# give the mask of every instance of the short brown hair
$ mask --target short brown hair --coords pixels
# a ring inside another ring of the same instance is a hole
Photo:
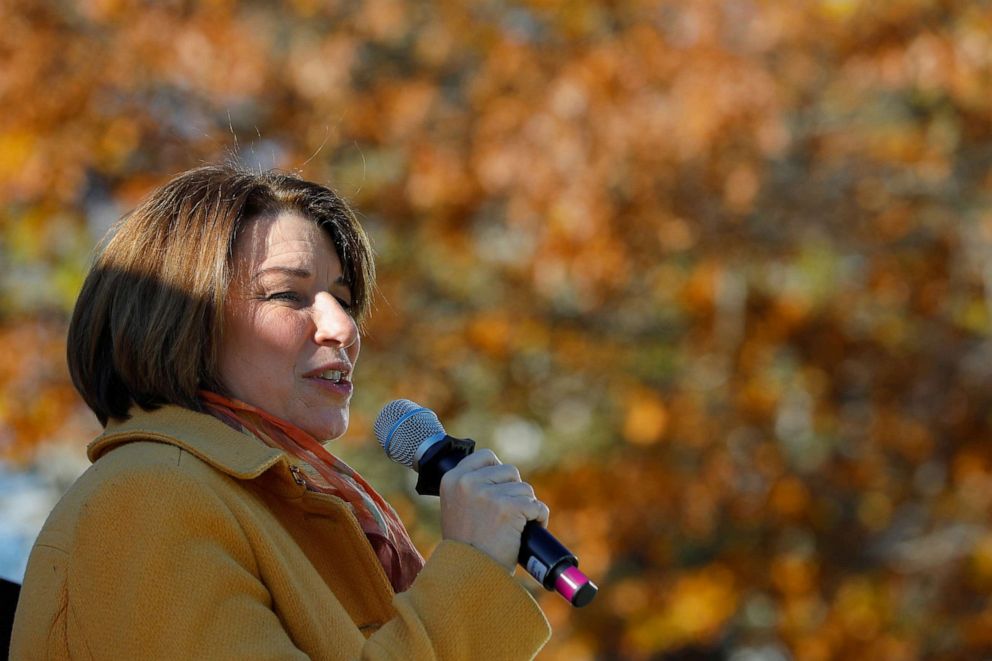
[[[374,262],[368,238],[347,203],[327,187],[281,173],[254,173],[232,165],[204,166],[182,173],[160,188],[116,224],[84,282],[69,326],[67,356],[72,382],[103,425],[111,418],[125,418],[134,403],[147,410],[166,403],[199,410],[198,390],[204,388],[224,392],[217,375],[217,351],[223,327],[224,300],[230,284],[235,241],[240,231],[253,219],[285,211],[294,211],[318,224],[332,239],[352,295],[352,312],[361,324],[369,313],[374,285]]]

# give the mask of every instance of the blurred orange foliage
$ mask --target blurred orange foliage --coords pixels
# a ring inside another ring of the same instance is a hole
[[[408,500],[408,478],[383,463],[368,435],[371,419],[385,400],[407,396],[439,411],[449,430],[513,454],[553,508],[552,524],[603,588],[593,605],[578,612],[540,596],[557,630],[542,659],[724,658],[748,651],[774,658],[973,658],[989,652],[992,507],[992,315],[992,6],[968,0],[766,2],[537,0],[479,3],[390,0],[269,3],[106,0],[51,3],[9,0],[0,9],[0,451],[24,459],[45,441],[84,441],[93,429],[64,372],[64,328],[92,248],[114,220],[170,175],[205,161],[234,158],[250,168],[284,168],[332,185],[355,204],[377,247],[381,295],[365,343],[347,452],[399,505],[419,541],[433,539],[431,505]]]

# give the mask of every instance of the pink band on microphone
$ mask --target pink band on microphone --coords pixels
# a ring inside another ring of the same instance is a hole
[[[570,602],[574,600],[576,593],[585,585],[591,581],[577,567],[571,566],[563,571],[556,580],[555,587],[556,591]]]

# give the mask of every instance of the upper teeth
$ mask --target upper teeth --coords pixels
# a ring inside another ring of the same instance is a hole
[[[344,374],[341,370],[327,370],[320,374],[320,378],[337,382],[341,380]]]

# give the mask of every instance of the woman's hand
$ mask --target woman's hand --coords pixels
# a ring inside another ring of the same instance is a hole
[[[491,450],[483,449],[467,456],[443,476],[440,485],[442,537],[470,544],[490,556],[513,574],[516,565],[522,531],[529,520],[535,520],[546,527],[549,517],[549,508],[536,498],[532,486],[522,481],[515,466],[502,464]]]

